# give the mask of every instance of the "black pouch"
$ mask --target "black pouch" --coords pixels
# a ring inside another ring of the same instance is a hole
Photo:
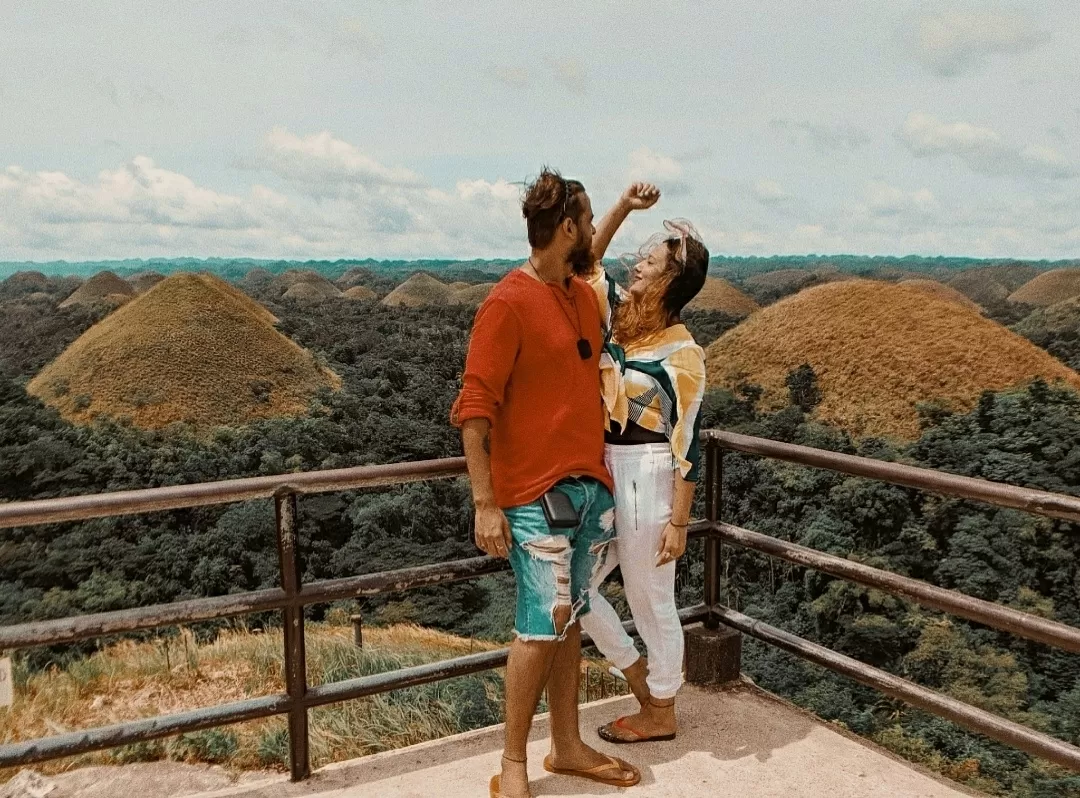
[[[551,489],[541,497],[541,503],[546,522],[551,529],[568,529],[575,528],[580,525],[580,517],[578,512],[574,507],[569,497],[564,493],[556,489]]]

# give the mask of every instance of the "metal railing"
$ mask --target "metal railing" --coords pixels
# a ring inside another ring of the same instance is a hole
[[[503,667],[509,650],[505,648],[318,686],[307,685],[303,610],[307,605],[365,597],[459,581],[508,570],[506,561],[483,557],[303,584],[299,568],[297,530],[298,496],[462,476],[466,472],[463,458],[383,465],[35,501],[0,504],[0,529],[269,498],[274,498],[281,584],[275,588],[127,610],[0,627],[0,651],[72,643],[84,639],[277,610],[283,613],[286,693],[0,746],[0,767],[16,766],[276,715],[288,716],[291,777],[297,781],[310,775],[308,715],[311,708]],[[987,736],[1075,770],[1080,770],[1080,748],[918,685],[748,617],[721,604],[721,546],[733,544],[889,592],[902,598],[1076,653],[1080,651],[1079,629],[720,522],[723,451],[752,454],[1080,522],[1080,498],[1045,492],[725,432],[705,432],[705,520],[691,524],[691,536],[705,537],[704,603],[679,611],[684,624],[701,620],[714,629],[722,623]]]

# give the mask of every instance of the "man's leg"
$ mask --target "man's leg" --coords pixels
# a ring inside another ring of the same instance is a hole
[[[504,795],[519,798],[530,795],[526,767],[528,737],[534,715],[557,653],[558,644],[553,641],[525,641],[517,639],[511,644],[505,679],[505,745],[502,766],[501,791]]]

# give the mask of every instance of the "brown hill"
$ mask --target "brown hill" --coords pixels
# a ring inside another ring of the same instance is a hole
[[[761,308],[756,302],[733,285],[725,280],[709,276],[698,295],[689,303],[688,309],[695,310],[720,311],[732,316],[739,317],[746,316]]]
[[[451,303],[473,307],[479,307],[495,287],[496,283],[483,283],[475,285],[464,284],[466,286],[455,291],[451,299]]]
[[[382,301],[383,305],[391,307],[419,307],[429,305],[445,305],[450,303],[453,293],[450,288],[431,275],[421,272],[412,275],[386,296]]]
[[[159,273],[152,271],[140,272],[130,276],[128,280],[137,293],[143,293],[164,279],[164,276]]]
[[[322,388],[338,389],[341,379],[316,363],[312,355],[278,332],[236,289],[212,275],[183,273],[169,277],[89,329],[29,383],[26,390],[57,408],[66,418],[77,423],[91,422],[96,416],[129,417],[136,426],[155,429],[177,422],[188,422],[201,429],[221,425],[235,425],[273,416],[303,413],[314,393]]]
[[[308,302],[315,302],[341,296],[341,291],[332,283],[319,273],[312,270],[289,270],[274,278],[268,286],[268,290],[282,298]]]
[[[61,309],[77,305],[90,305],[102,303],[109,304],[121,304],[135,296],[135,289],[128,283],[110,271],[105,271],[96,274],[85,282],[60,304]]]
[[[876,281],[857,280],[812,287],[758,312],[713,343],[708,350],[709,384],[730,388],[747,383],[762,386],[764,407],[773,409],[785,406],[789,398],[785,380],[789,373],[807,362],[816,371],[823,399],[814,413],[819,420],[845,429],[858,436],[881,435],[913,440],[920,433],[915,403],[936,399],[959,411],[971,410],[983,390],[1002,390],[1041,377],[1080,388],[1080,376],[1025,339],[977,313],[913,288]]]
[[[5,290],[14,293],[27,293],[47,291],[51,288],[51,282],[47,276],[37,271],[19,271],[11,275],[2,281],[2,285]]]
[[[374,276],[370,270],[360,267],[350,267],[333,283],[343,290],[365,284]]]
[[[983,312],[980,306],[955,288],[935,280],[919,278],[920,279],[907,279],[900,281],[899,285],[916,289],[945,300],[950,301],[974,311]]]
[[[983,307],[988,307],[1005,300],[1008,296],[1040,273],[1038,268],[1018,263],[1017,264],[980,267],[964,270],[949,280],[949,284]]]
[[[1038,340],[1049,335],[1057,336],[1069,333],[1076,334],[1080,329],[1080,296],[1050,306],[1036,309],[1024,319],[1012,327],[1016,332],[1030,339]]]
[[[344,291],[343,295],[347,300],[362,301],[368,301],[378,299],[376,292],[364,285],[354,285]]]
[[[1040,274],[1026,283],[1007,297],[1010,302],[1046,307],[1080,296],[1080,268],[1050,270]]]
[[[785,292],[794,292],[814,282],[816,278],[813,272],[802,269],[782,269],[750,276],[745,282],[748,287],[756,289],[773,289]]]
[[[244,290],[258,290],[266,287],[274,279],[274,275],[269,270],[260,267],[256,267],[247,271],[244,276],[238,283]]]

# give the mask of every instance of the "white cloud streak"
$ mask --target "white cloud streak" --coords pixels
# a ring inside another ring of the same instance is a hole
[[[1008,143],[993,129],[962,121],[945,122],[930,114],[914,111],[906,119],[899,133],[900,139],[911,153],[917,157],[954,156],[962,160],[974,171],[990,175],[1014,175],[1057,180],[1073,178],[1078,174],[1076,166],[1054,148],[1043,146],[1018,147]]]
[[[919,61],[931,72],[941,77],[949,78],[983,68],[992,56],[1028,53],[1048,39],[1048,35],[1022,14],[983,8],[969,11],[953,10],[923,16],[915,21],[910,31],[910,42]]]

